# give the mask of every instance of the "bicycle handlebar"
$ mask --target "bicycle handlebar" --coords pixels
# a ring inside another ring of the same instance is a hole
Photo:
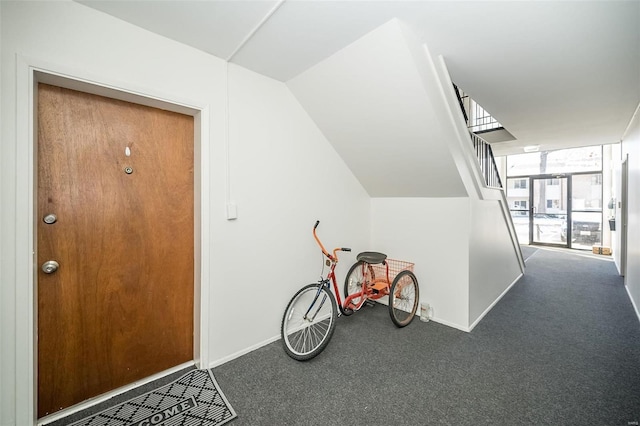
[[[313,235],[317,243],[320,247],[324,255],[328,257],[331,260],[336,262],[337,264],[338,260],[337,251],[342,251],[349,252],[352,250],[349,248],[335,248],[333,251],[333,255],[330,254],[325,248],[316,233],[316,229],[321,221],[317,220],[313,228]]]

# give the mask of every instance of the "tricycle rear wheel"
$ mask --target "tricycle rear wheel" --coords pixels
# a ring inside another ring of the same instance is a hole
[[[407,269],[399,273],[394,279],[390,289],[388,306],[391,319],[397,327],[405,327],[412,321],[415,315],[419,301],[419,288],[417,279],[413,273]]]
[[[362,261],[358,261],[352,266],[347,274],[344,285],[344,297],[345,301],[350,295],[361,293],[363,291],[363,287],[368,283],[372,283],[375,279],[375,275],[372,266]],[[361,303],[361,297],[355,297],[352,301],[353,305],[356,306]]]

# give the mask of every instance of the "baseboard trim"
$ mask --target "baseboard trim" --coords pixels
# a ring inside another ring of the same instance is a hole
[[[525,275],[521,273],[502,293],[498,296],[496,300],[488,306],[485,310],[469,327],[469,331],[472,331],[475,327],[493,308],[508,292],[508,291]]]
[[[628,286],[626,285],[625,284],[625,288],[633,307],[637,317],[640,322],[640,311],[637,306],[632,295]]]
[[[471,330],[467,327],[465,327],[461,325],[444,320],[437,317],[434,317],[429,320],[446,326],[453,328],[466,332],[468,332]],[[419,315],[417,314],[415,315],[418,317],[418,321],[419,319]]]
[[[214,368],[218,366],[222,365],[230,361],[260,348],[276,341],[280,339],[280,335],[278,335],[273,337],[234,353],[219,359],[213,361],[209,364],[209,368]]]

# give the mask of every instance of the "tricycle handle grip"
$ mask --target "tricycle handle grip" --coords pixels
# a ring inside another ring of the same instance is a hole
[[[320,222],[321,221],[317,220],[314,226],[314,230],[317,228]]]
[[[341,248],[340,250],[342,251],[349,252],[351,251],[351,248]]]

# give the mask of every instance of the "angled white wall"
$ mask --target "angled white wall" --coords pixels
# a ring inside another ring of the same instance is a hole
[[[231,68],[229,83],[231,198],[238,204],[238,221],[222,221],[212,236],[214,290],[211,302],[213,318],[211,357],[218,364],[279,337],[281,316],[290,298],[302,285],[317,281],[322,269],[321,254],[312,236],[312,228],[316,220],[321,220],[318,232],[328,250],[338,246],[362,250],[368,247],[370,207],[369,196],[284,84],[236,66]],[[354,260],[355,253],[342,253],[337,275],[342,278]],[[239,307],[248,314],[229,318],[230,311]]]
[[[474,200],[470,201],[472,224],[469,235],[469,327],[473,328],[514,283],[521,277],[522,273],[517,255],[513,248],[511,236],[508,228],[505,224],[504,210],[500,204],[502,200]]]
[[[410,43],[401,22],[392,20],[321,62],[288,82],[288,86],[372,197],[458,197],[468,195],[457,169],[446,141],[446,124],[440,120],[439,105],[434,105],[431,100],[440,95],[438,86],[423,84],[423,77],[414,56],[413,50],[423,48]]]

